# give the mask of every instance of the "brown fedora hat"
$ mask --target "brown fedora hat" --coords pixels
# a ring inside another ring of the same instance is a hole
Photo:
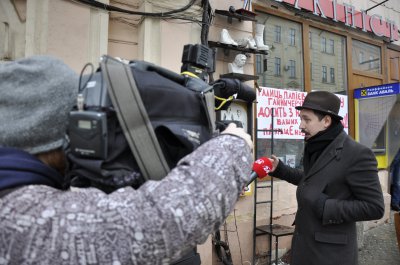
[[[341,120],[344,118],[338,115],[340,107],[340,99],[334,94],[330,92],[324,91],[314,91],[309,93],[308,93],[304,100],[303,105],[294,107],[298,110],[305,109],[309,109],[317,111],[331,116],[334,118]]]

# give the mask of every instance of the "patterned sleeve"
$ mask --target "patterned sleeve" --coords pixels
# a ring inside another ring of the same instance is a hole
[[[182,159],[167,177],[159,182],[149,181],[142,187],[144,191],[142,211],[151,219],[150,223],[145,222],[146,232],[153,231],[148,235],[157,237],[159,242],[166,244],[160,248],[166,251],[166,256],[175,256],[188,248],[204,242],[210,233],[216,230],[233,209],[235,203],[245,184],[249,180],[252,160],[249,147],[244,141],[235,136],[220,136],[205,144],[191,154]],[[159,229],[160,225],[163,229],[161,234]],[[162,220],[162,224],[156,223]]]
[[[252,158],[250,149],[243,139],[229,135],[221,135],[205,143],[194,152],[181,160],[177,166],[162,181],[148,181],[138,189],[122,188],[108,195],[94,188],[81,189],[65,192],[45,186],[32,185],[19,189],[0,200],[0,261],[11,264],[149,264],[169,264],[188,250],[205,241],[209,234],[216,230],[232,210],[242,189],[250,177]]]

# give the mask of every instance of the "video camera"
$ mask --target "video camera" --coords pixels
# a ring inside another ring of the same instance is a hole
[[[70,114],[68,133],[70,143],[67,153],[70,164],[69,175],[74,186],[90,186],[99,188],[106,192],[111,192],[120,187],[129,186],[136,188],[148,179],[161,179],[173,168],[182,157],[190,153],[217,133],[216,126],[215,111],[226,109],[235,97],[251,102],[255,99],[255,91],[238,80],[222,78],[210,84],[206,82],[208,74],[214,72],[214,52],[208,47],[201,45],[185,45],[182,58],[182,74],[178,74],[150,63],[142,61],[131,61],[126,64],[108,56],[104,56],[97,71],[89,75],[81,75],[81,81],[84,85],[80,90],[76,105]],[[158,176],[146,171],[146,160],[161,160],[166,159],[160,167],[165,167]],[[154,156],[145,157],[146,148],[140,148],[141,142],[134,139],[141,137],[154,146]],[[130,95],[116,97],[116,92],[119,88],[123,92],[136,88],[137,96],[128,101]],[[144,117],[148,119],[141,124],[135,122]],[[131,113],[122,113],[124,109],[132,109]],[[144,132],[136,127],[147,128]]]

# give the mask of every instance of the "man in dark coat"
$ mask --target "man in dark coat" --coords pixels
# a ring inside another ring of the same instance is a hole
[[[338,115],[341,100],[334,94],[324,91],[316,91],[308,94],[305,99],[302,106],[295,107],[300,111],[300,128],[305,135],[305,145],[303,161],[303,170],[291,168],[283,164],[276,156],[272,155],[273,167],[270,175],[287,181],[298,186],[296,193],[298,208],[295,219],[295,230],[292,241],[292,252],[291,265],[358,265],[358,253],[356,227],[356,222],[378,219],[384,215],[384,204],[382,192],[377,172],[377,163],[373,152],[368,148],[356,142],[343,131],[343,127],[340,121],[343,118]]]

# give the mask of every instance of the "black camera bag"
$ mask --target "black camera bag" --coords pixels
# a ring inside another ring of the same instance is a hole
[[[180,75],[165,69],[146,62],[135,61],[123,67],[131,70],[126,72],[130,79],[134,81],[145,109],[144,115],[148,115],[151,129],[156,139],[149,140],[158,144],[169,168],[173,168],[182,157],[190,153],[200,145],[212,137],[214,120],[209,114],[215,110],[209,111],[205,98],[205,94],[210,91],[210,86],[202,80]],[[101,159],[78,155],[70,150],[67,152],[70,165],[69,175],[73,186],[88,187],[96,187],[108,193],[125,186],[139,187],[145,180],[160,178],[151,176],[145,177],[138,162],[138,154],[134,154],[127,138],[127,129],[121,128],[121,118],[116,107],[111,102],[112,100],[101,98],[100,89],[107,89],[107,96],[110,92],[110,85],[116,85],[103,79],[109,79],[112,73],[102,64],[100,69],[95,73],[92,79],[97,81],[95,86],[87,87],[82,91],[85,99],[85,109],[102,111],[107,113],[107,158]],[[117,67],[121,66],[114,60],[106,56],[106,60],[110,60]],[[135,119],[134,115],[130,116],[125,115],[124,119]],[[135,130],[131,131],[130,137],[135,138]],[[116,68],[119,75],[121,68]]]

